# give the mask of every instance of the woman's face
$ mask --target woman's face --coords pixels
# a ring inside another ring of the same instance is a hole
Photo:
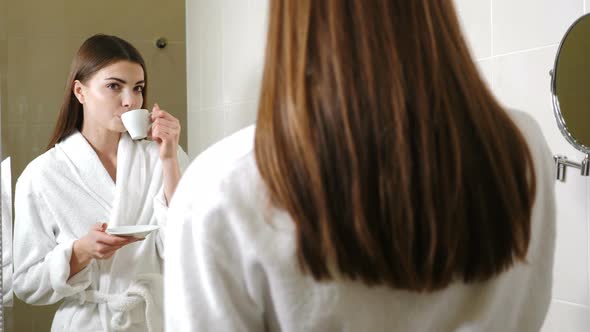
[[[74,93],[83,106],[84,116],[84,121],[83,126],[85,130],[104,130],[113,131],[123,133],[125,130],[120,117],[125,112],[134,109],[141,108],[143,101],[142,90],[145,85],[143,69],[139,64],[127,61],[118,61],[101,69],[84,82],[75,81],[74,86]]]

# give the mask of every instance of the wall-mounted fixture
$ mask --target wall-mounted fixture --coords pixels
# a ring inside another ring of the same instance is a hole
[[[590,37],[590,13],[575,21],[568,30],[562,40],[555,61],[554,68],[550,71],[551,79],[551,91],[554,114],[560,131],[568,142],[578,150],[586,155],[581,162],[570,161],[565,155],[555,155],[554,159],[556,166],[556,178],[561,181],[565,181],[566,169],[572,167],[579,169],[582,176],[590,176]]]
[[[163,37],[159,37],[155,42],[155,46],[160,49],[164,49],[167,45],[167,39]]]

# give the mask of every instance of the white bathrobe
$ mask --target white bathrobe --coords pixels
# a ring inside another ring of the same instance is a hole
[[[73,242],[86,234],[96,222],[107,222],[109,226],[143,224],[165,225],[167,208],[163,191],[163,177],[158,144],[146,141],[132,141],[128,134],[122,134],[118,145],[116,185],[109,175],[91,146],[80,133],[76,132],[30,163],[17,181],[15,197],[14,278],[15,295],[29,304],[46,305],[65,299],[53,319],[52,331],[162,331],[162,269],[164,228],[149,235],[145,240],[128,245],[118,250],[112,258],[107,260],[94,260],[84,269],[68,280]],[[179,147],[179,159],[182,171],[186,166],[189,159]]]
[[[5,307],[13,307],[12,276],[13,272],[12,237],[12,199],[11,162],[11,158],[8,157],[0,163],[0,187],[1,197],[0,204],[1,214],[2,248],[2,305]]]
[[[369,288],[360,283],[341,281],[318,283],[299,270],[295,253],[293,222],[284,211],[270,210],[262,181],[258,172],[252,150],[254,128],[248,128],[224,140],[197,157],[183,176],[170,206],[166,241],[167,257],[165,268],[165,314],[167,331],[181,332],[204,331],[482,331],[540,331],[550,301],[555,233],[555,216],[553,160],[539,127],[531,116],[516,112],[513,117],[530,144],[536,168],[537,194],[533,210],[531,240],[526,264],[519,263],[500,275],[484,283],[466,285],[458,282],[440,291],[424,294],[379,287]]]

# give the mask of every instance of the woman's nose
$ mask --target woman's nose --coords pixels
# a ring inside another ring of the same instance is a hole
[[[132,109],[137,108],[141,105],[142,97],[141,95],[135,95],[131,93],[127,93],[123,96],[122,101],[122,106],[125,108]]]

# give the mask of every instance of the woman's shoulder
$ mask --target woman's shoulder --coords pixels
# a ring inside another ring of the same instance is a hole
[[[255,196],[252,190],[253,186],[257,181],[257,174],[253,151],[254,127],[249,127],[223,139],[209,148],[194,159],[182,177],[171,203],[171,209],[191,211],[197,214],[206,214],[218,209],[231,209],[234,204],[230,202],[237,196],[243,197],[241,199],[251,199]]]
[[[252,154],[254,145],[254,126],[249,126],[219,141],[208,148],[196,157],[192,162],[185,173],[184,177],[193,181],[205,182],[211,185],[219,185],[234,172],[241,167],[245,167],[244,160]]]
[[[516,110],[508,110],[507,112],[522,134],[528,145],[533,158],[537,162],[552,162],[551,153],[549,146],[540,126],[533,116],[525,112]]]
[[[523,135],[528,145],[535,171],[536,187],[535,202],[533,206],[532,217],[532,239],[529,245],[529,258],[531,261],[552,259],[555,237],[555,227],[556,209],[554,189],[555,185],[554,170],[554,161],[550,148],[539,124],[531,115],[521,111],[510,110],[508,113]]]
[[[37,182],[41,179],[47,176],[48,173],[55,173],[59,167],[61,163],[60,158],[59,159],[55,146],[47,151],[30,161],[20,175],[17,180],[17,184],[30,183]]]
[[[548,147],[547,142],[540,126],[537,120],[530,114],[519,110],[510,109],[506,112],[512,120],[520,130],[529,145],[539,145],[544,147]]]
[[[290,234],[292,227],[282,212],[270,206],[265,186],[258,170],[254,153],[254,127],[249,127],[219,141],[195,158],[181,179],[170,205],[168,225],[174,225],[177,234],[193,234],[199,238],[194,240],[209,247],[223,248],[227,246],[240,247],[239,255],[245,257],[278,234]]]

